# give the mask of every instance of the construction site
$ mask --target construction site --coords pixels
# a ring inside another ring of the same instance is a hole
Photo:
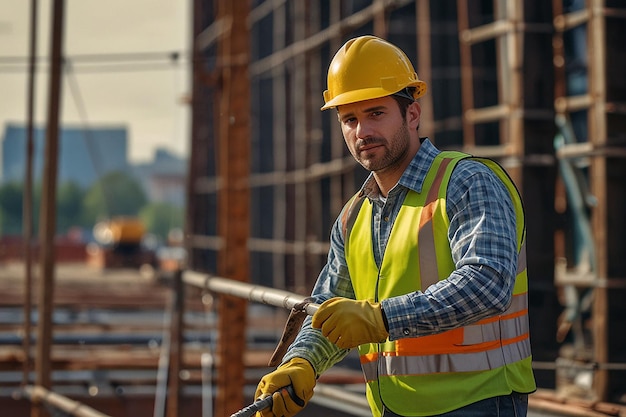
[[[191,115],[190,146],[183,258],[172,264],[107,268],[91,265],[64,265],[55,263],[54,211],[40,223],[38,251],[0,268],[0,336],[0,408],[6,416],[148,417],[229,416],[252,403],[257,383],[271,369],[268,362],[282,334],[290,309],[308,296],[327,259],[330,229],[345,203],[360,188],[368,173],[354,159],[345,145],[335,111],[321,112],[328,68],[335,52],[350,38],[370,34],[389,40],[406,52],[429,91],[419,99],[422,111],[419,132],[442,150],[456,150],[499,161],[521,192],[526,212],[529,314],[533,367],[538,389],[529,399],[529,416],[626,416],[626,104],[626,2],[619,0],[248,0],[193,0]],[[370,416],[358,355],[351,355],[318,380],[313,401],[299,415]],[[60,85],[61,45],[52,58],[51,92]],[[58,115],[51,111],[48,132],[58,129]],[[54,162],[49,163],[46,181],[55,181]],[[54,195],[43,195],[44,207],[54,206]],[[63,14],[63,1],[55,1],[54,13]],[[54,161],[54,145],[47,156]]]

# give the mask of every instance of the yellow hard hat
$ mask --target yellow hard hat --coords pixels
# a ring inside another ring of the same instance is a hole
[[[324,93],[325,105],[320,109],[323,110],[345,104],[382,97],[394,94],[408,87],[416,87],[413,97],[417,99],[425,94],[427,89],[426,83],[420,80],[410,61],[404,52],[393,44],[374,36],[369,35],[355,38],[347,41],[338,51],[331,62],[328,73],[328,88]]]

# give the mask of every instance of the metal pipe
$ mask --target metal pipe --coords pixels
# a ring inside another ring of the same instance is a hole
[[[44,154],[43,182],[40,211],[39,238],[40,251],[39,256],[40,272],[37,301],[38,312],[37,335],[37,343],[35,367],[35,381],[38,386],[51,387],[51,347],[53,327],[52,314],[54,309],[55,263],[55,253],[54,238],[56,230],[56,201],[59,146],[60,115],[61,105],[64,16],[65,0],[55,0],[52,7],[50,78],[48,96],[48,109],[46,133],[46,143]],[[36,409],[33,416],[42,415]]]
[[[153,417],[165,417],[166,410],[167,386],[169,374],[170,358],[171,335],[169,329],[172,317],[171,310],[165,314],[164,319],[162,336],[157,371],[154,408],[153,409]]]
[[[37,30],[38,0],[31,0],[29,58],[28,86],[26,159],[23,196],[23,235],[25,272],[24,291],[24,326],[23,349],[24,353],[23,374],[23,385],[27,385],[30,381],[30,374],[32,366],[31,337],[32,329],[32,285],[33,281],[32,266],[33,253],[32,248],[33,226],[33,204],[32,200],[33,176],[34,132],[35,92],[37,41]]]
[[[60,395],[48,390],[41,386],[25,386],[22,391],[32,402],[41,403],[52,406],[71,416],[78,417],[110,417],[79,402],[70,399],[64,396]]]
[[[285,308],[290,310],[297,305],[305,301],[307,297],[285,291],[257,285],[242,282],[220,277],[216,277],[209,274],[192,271],[183,271],[183,281],[188,284],[215,292],[234,296],[247,299],[247,300]],[[305,306],[305,310],[308,315],[313,315],[317,310],[319,305],[314,303],[310,303]]]
[[[213,417],[213,375],[212,371],[213,363],[213,357],[211,353],[203,353],[201,356],[201,365],[202,387],[202,417]]]

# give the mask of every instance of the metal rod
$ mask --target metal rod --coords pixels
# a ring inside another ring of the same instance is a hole
[[[212,276],[208,274],[191,271],[183,271],[183,281],[188,284],[203,288],[219,293],[240,297],[252,301],[284,308],[291,309],[304,301],[308,297],[281,290],[277,290],[272,288],[246,283],[225,278]],[[320,305],[313,303],[306,305],[305,310],[308,315],[313,315],[317,310]]]
[[[256,401],[233,414],[229,417],[251,417],[255,415],[259,411],[272,407],[273,403],[273,396],[269,394],[269,396],[262,398],[256,400]],[[290,384],[289,386],[279,389],[281,390],[285,389],[289,395],[293,399],[297,399],[293,388]]]
[[[171,296],[169,338],[168,355],[169,353],[168,368],[166,414],[167,417],[175,417],[181,415],[182,397],[182,387],[180,375],[183,364],[183,355],[182,351],[183,339],[185,306],[184,299],[184,286],[182,282],[181,270],[175,272],[173,284],[173,290]]]
[[[169,378],[171,335],[169,328],[171,327],[173,306],[170,305],[167,312],[164,314],[163,323],[162,339],[161,343],[157,369],[155,396],[153,412],[153,417],[165,417],[166,413],[167,384]]]
[[[39,235],[40,244],[39,262],[41,271],[39,281],[37,303],[38,308],[37,343],[35,368],[36,372],[36,384],[45,387],[51,387],[51,367],[52,319],[55,278],[55,255],[54,238],[56,230],[56,198],[59,145],[60,113],[63,46],[64,14],[64,0],[55,0],[52,7],[50,82],[49,80],[47,125],[46,132],[46,144],[44,154],[43,182],[40,212]],[[33,415],[37,416],[41,415],[40,410],[34,410]]]
[[[212,371],[213,363],[213,357],[211,353],[203,353],[201,356],[201,365],[202,387],[202,417],[213,417],[213,381],[212,383],[213,375]]]
[[[32,248],[33,226],[33,205],[32,201],[33,175],[34,133],[35,93],[36,56],[37,52],[37,30],[38,0],[31,0],[30,30],[28,86],[26,160],[23,197],[23,235],[25,272],[24,291],[24,327],[23,349],[24,353],[23,374],[23,385],[29,384],[32,365],[31,339],[32,327],[32,267],[33,253]]]
[[[271,395],[262,399],[258,400],[235,413],[229,417],[250,417],[254,416],[256,412],[271,407],[273,403],[273,399]]]
[[[41,386],[25,386],[22,391],[32,402],[50,405],[74,417],[110,417],[81,403],[50,391]]]

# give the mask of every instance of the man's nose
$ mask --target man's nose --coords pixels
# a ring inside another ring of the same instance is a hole
[[[365,121],[359,121],[357,125],[356,134],[357,138],[366,138],[370,136],[371,136],[371,126]]]

